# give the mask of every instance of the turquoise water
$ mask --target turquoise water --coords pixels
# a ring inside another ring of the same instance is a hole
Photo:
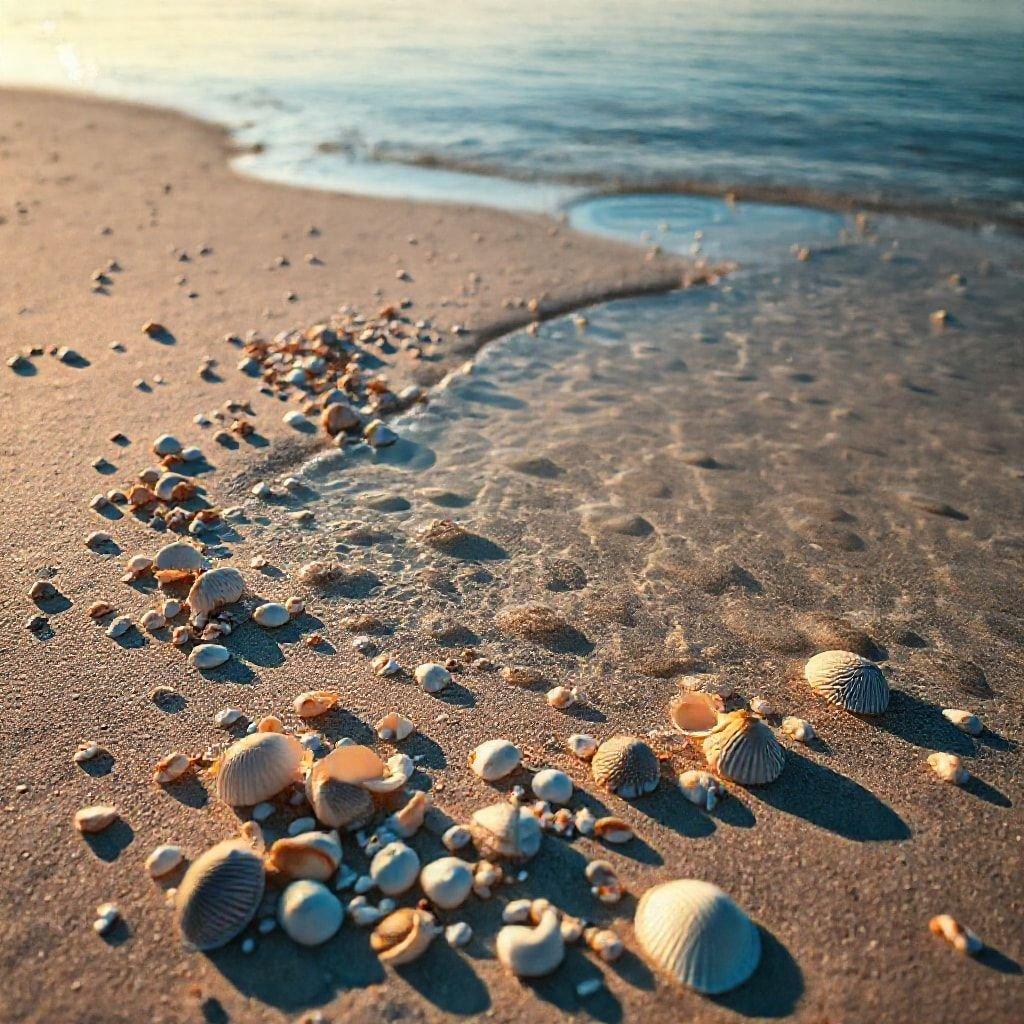
[[[427,4],[408,0],[373,5],[347,0],[234,3],[35,0],[0,5],[0,80],[60,85],[175,106],[230,124],[243,142],[263,145],[243,166],[256,174],[353,191],[469,199],[509,206],[553,208],[575,193],[564,186],[756,187],[795,202],[815,191],[889,202],[965,207],[999,217],[1024,218],[1024,7],[1016,0],[871,0],[734,2],[727,5],[647,0],[597,5],[583,0]],[[533,187],[511,184],[510,177],[548,183]]]

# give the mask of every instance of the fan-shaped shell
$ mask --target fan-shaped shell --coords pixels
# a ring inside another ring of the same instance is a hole
[[[804,671],[805,677],[813,691],[831,703],[853,713],[871,715],[884,713],[888,705],[890,694],[888,682],[882,670],[873,662],[847,651],[827,651],[816,655],[807,662]]]
[[[669,704],[669,717],[674,727],[682,734],[700,738],[707,736],[717,723],[719,715],[725,710],[722,700],[717,694],[694,690],[681,693]]]
[[[658,967],[685,985],[707,994],[723,993],[739,986],[752,975],[760,960],[761,942],[758,929],[732,899],[715,885],[704,881],[689,879],[666,882],[649,889],[638,902],[634,923],[636,937],[646,956]]]
[[[423,910],[405,907],[392,912],[378,924],[371,935],[371,947],[381,961],[395,966],[410,963],[424,953],[438,931],[432,915]]]
[[[290,883],[282,894],[277,913],[282,929],[296,942],[305,946],[319,945],[330,939],[339,930],[344,917],[344,910],[340,901],[322,882],[306,879]]]
[[[724,777],[742,785],[755,785],[769,783],[775,780],[783,770],[785,758],[782,748],[771,729],[761,718],[746,710],[740,710],[722,716],[718,724],[703,741],[703,751],[709,767]]]
[[[362,828],[372,820],[375,812],[375,806],[372,795],[360,785],[337,780],[327,773],[317,771],[323,762],[317,762],[306,781],[306,794],[317,818],[323,824],[332,828],[342,828],[352,831]]]
[[[468,896],[473,884],[473,872],[469,864],[456,857],[442,857],[427,864],[420,873],[420,884],[426,897],[435,905],[442,909],[453,909],[461,905]]]
[[[538,819],[526,809],[518,807],[506,802],[500,802],[483,807],[472,815],[470,828],[477,847],[483,857],[519,861],[528,860],[538,852],[542,838],[542,831]]]
[[[187,599],[193,615],[208,615],[222,607],[236,602],[243,596],[245,589],[244,579],[239,571],[231,567],[222,567],[206,572],[197,579],[190,590]]]
[[[158,551],[154,560],[153,568],[156,575],[163,583],[192,577],[204,571],[208,564],[200,551],[192,545],[185,542],[175,542],[165,546]]]
[[[591,761],[592,774],[597,784],[628,799],[652,792],[658,785],[660,778],[660,765],[654,752],[648,744],[634,736],[616,735],[599,746]]]
[[[217,787],[219,798],[233,806],[251,806],[274,797],[297,778],[304,754],[301,744],[291,735],[273,732],[256,732],[232,744],[217,762]]]
[[[179,928],[186,942],[198,950],[213,950],[231,941],[246,927],[256,914],[264,893],[265,877],[262,856],[248,841],[238,839],[225,841],[209,849],[192,863],[185,874],[175,896],[175,912]]]
[[[558,913],[552,908],[548,908],[541,914],[538,924],[534,927],[516,924],[506,925],[499,930],[496,940],[496,952],[499,960],[518,977],[539,977],[549,974],[557,968],[564,958],[565,943],[562,935]]]
[[[420,870],[420,859],[412,848],[401,842],[392,842],[383,847],[373,858],[370,867],[370,876],[384,894],[390,896],[398,895],[409,889],[415,882]]]

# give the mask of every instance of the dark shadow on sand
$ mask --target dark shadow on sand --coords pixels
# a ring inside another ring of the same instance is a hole
[[[133,841],[135,833],[129,824],[122,818],[117,818],[112,824],[99,833],[83,835],[86,844],[97,858],[109,863],[115,861],[120,855]]]
[[[792,1013],[804,991],[803,975],[798,965],[783,944],[763,927],[759,926],[762,945],[762,955],[757,970],[746,983],[731,992],[708,998],[713,1002],[743,1016],[755,1018],[780,1018]]]
[[[923,748],[955,754],[964,757],[974,757],[976,749],[972,739],[944,718],[938,705],[922,700],[905,691],[892,689],[889,706],[883,715],[866,719],[870,723],[910,743]]]

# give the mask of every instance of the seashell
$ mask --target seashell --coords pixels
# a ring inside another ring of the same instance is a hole
[[[588,863],[585,869],[585,876],[591,887],[591,893],[602,903],[612,904],[620,900],[624,892],[623,887],[612,864],[605,860],[596,860]]]
[[[346,401],[338,401],[328,404],[324,409],[321,416],[321,424],[326,433],[333,437],[344,431],[357,427],[360,423],[360,417],[352,407]]]
[[[412,721],[399,713],[394,711],[389,713],[377,722],[375,727],[377,734],[380,739],[392,742],[398,742],[404,740],[415,731],[415,726]]]
[[[473,772],[486,781],[491,782],[496,781],[508,775],[518,767],[521,757],[520,750],[507,740],[495,739],[480,744],[469,756],[468,763]]]
[[[118,616],[110,622],[105,632],[108,637],[113,638],[117,638],[121,636],[131,628],[132,622],[131,618],[127,616]]]
[[[740,710],[723,715],[718,724],[703,741],[703,752],[710,768],[725,778],[743,785],[765,784],[774,781],[784,769],[785,757],[782,748],[771,729],[761,718],[746,710]]]
[[[474,866],[474,878],[473,891],[480,899],[490,899],[493,887],[499,884],[504,876],[501,867],[486,860],[481,860]]]
[[[957,755],[939,752],[928,755],[927,761],[937,777],[943,781],[958,786],[964,785],[970,778],[969,772],[963,767],[961,759]]]
[[[192,615],[209,615],[220,608],[236,602],[242,597],[245,590],[244,580],[238,570],[231,567],[221,567],[202,574],[195,582],[189,592],[187,599]]]
[[[473,934],[473,928],[466,922],[457,922],[447,927],[444,931],[445,939],[450,946],[454,948],[460,948],[466,945],[471,941]]]
[[[196,646],[189,655],[188,660],[190,665],[200,670],[206,670],[216,668],[228,661],[231,655],[229,650],[220,644],[204,643]]]
[[[218,796],[230,806],[251,806],[274,797],[296,779],[303,759],[303,749],[295,737],[275,732],[255,732],[232,744],[215,763]]]
[[[436,693],[447,687],[451,682],[451,674],[444,666],[434,663],[424,663],[416,667],[414,674],[416,680],[427,693]]]
[[[543,769],[534,776],[531,785],[533,792],[540,799],[555,804],[567,804],[571,798],[573,793],[573,783],[568,775],[556,769]]]
[[[392,842],[383,847],[373,858],[370,867],[370,875],[374,882],[385,895],[394,896],[401,894],[411,887],[415,882],[420,870],[420,860],[415,851],[403,842]]]
[[[502,964],[518,977],[539,977],[552,973],[564,959],[565,945],[561,931],[558,913],[552,908],[544,911],[535,927],[517,924],[503,926],[499,931],[496,940],[496,953]]]
[[[593,834],[597,819],[588,808],[584,807],[578,810],[574,816],[573,823],[576,829],[581,835],[588,836]]]
[[[797,741],[803,743],[808,743],[817,736],[812,724],[798,717],[788,716],[783,718],[780,728],[782,732]]]
[[[252,618],[259,625],[265,628],[278,628],[291,621],[291,616],[285,606],[278,603],[270,602],[259,605],[253,612]]]
[[[335,707],[340,699],[338,694],[330,691],[320,690],[301,693],[295,699],[293,705],[296,715],[304,719],[318,717]]]
[[[643,894],[637,907],[634,923],[636,938],[649,960],[680,982],[702,993],[717,994],[736,988],[752,975],[760,960],[761,942],[758,929],[730,897],[715,885],[704,881],[685,879],[656,885]]]
[[[530,920],[530,916],[532,900],[524,898],[510,901],[502,910],[502,922],[506,924],[517,924],[524,923]]]
[[[971,736],[979,736],[984,729],[982,721],[972,713],[957,709],[944,709],[941,714],[956,727]]]
[[[615,932],[610,929],[588,928],[584,934],[589,948],[593,951],[605,962],[614,962],[620,958],[625,948],[623,942]]]
[[[462,825],[455,824],[449,827],[441,836],[441,840],[446,849],[453,852],[463,848],[472,840],[472,835],[469,829]]]
[[[148,487],[140,483],[136,483],[129,488],[126,495],[129,504],[136,508],[144,507],[156,501],[156,494]]]
[[[274,715],[269,715],[262,718],[256,725],[256,732],[263,732],[284,733],[284,725],[280,718]]]
[[[264,893],[265,877],[261,852],[245,839],[235,839],[220,843],[208,850],[192,863],[182,879],[175,896],[175,911],[178,925],[185,941],[194,948],[204,951],[220,948],[237,936],[251,922],[259,907]]]
[[[365,746],[351,744],[336,747],[334,751],[315,763],[306,781],[306,793],[319,821],[330,827],[353,830],[363,827],[372,819],[375,809],[372,796],[363,785],[367,781],[381,778],[387,768],[376,754]]]
[[[443,857],[426,864],[420,874],[420,884],[426,897],[436,906],[445,910],[453,909],[461,905],[468,896],[472,888],[474,877],[471,867],[464,861],[455,857]]]
[[[749,709],[754,713],[763,718],[769,718],[775,715],[774,709],[766,699],[760,697],[752,697],[748,703]]]
[[[719,715],[725,710],[722,699],[716,694],[698,690],[681,692],[669,705],[669,718],[675,728],[682,734],[699,738],[706,737],[717,723]]]
[[[411,777],[415,767],[411,758],[404,754],[394,754],[385,764],[383,777],[364,781],[362,785],[372,793],[383,794],[395,792],[403,787]]]
[[[929,929],[933,935],[941,936],[958,951],[967,955],[975,955],[982,950],[983,944],[979,937],[972,931],[963,926],[950,915],[942,914],[929,919]]]
[[[396,966],[410,963],[424,953],[438,932],[433,917],[428,912],[414,908],[400,908],[383,919],[372,932],[370,941],[371,947],[381,961]]]
[[[154,767],[153,780],[158,784],[165,784],[177,781],[188,771],[192,763],[191,758],[186,754],[179,752],[174,752],[163,757]]]
[[[166,618],[162,613],[154,609],[150,609],[143,614],[140,620],[140,626],[150,632],[154,632],[166,627]]]
[[[599,746],[598,741],[592,736],[585,734],[574,734],[569,736],[566,742],[567,749],[577,757],[583,760],[591,760]]]
[[[342,862],[342,846],[336,834],[317,831],[308,831],[297,835],[279,839],[271,847],[265,859],[267,871],[290,880],[307,879],[326,881],[337,871]]]
[[[282,894],[277,910],[277,918],[283,930],[294,941],[304,946],[316,946],[328,941],[340,928],[344,918],[344,910],[340,901],[322,882],[310,879],[302,879],[289,884]]]
[[[871,661],[847,651],[826,651],[811,658],[805,665],[804,675],[812,690],[830,702],[850,712],[871,715],[884,713],[888,705],[890,694],[889,686],[885,676],[879,667]]]
[[[407,839],[414,835],[422,825],[427,811],[431,805],[430,795],[421,791],[414,793],[404,807],[394,813],[387,819],[386,827],[400,838]]]
[[[547,691],[545,697],[549,706],[559,710],[566,710],[577,702],[578,692],[575,688],[570,688],[563,685],[559,685]]]
[[[652,748],[638,737],[617,735],[601,744],[591,759],[591,768],[594,779],[601,786],[625,798],[630,799],[649,793],[656,789],[660,779],[660,765]]]
[[[153,442],[152,449],[157,456],[176,455],[182,451],[182,446],[180,441],[172,435],[168,434],[161,435]]]
[[[94,805],[82,808],[76,812],[73,819],[75,828],[82,834],[95,834],[107,828],[117,819],[119,815],[116,807],[109,805]]]
[[[132,575],[137,576],[147,573],[153,565],[153,561],[149,556],[143,555],[134,555],[126,565],[126,572]]]
[[[400,663],[395,659],[386,653],[382,653],[373,659],[371,664],[376,674],[380,676],[386,676],[397,675],[402,671]]]
[[[709,812],[712,811],[726,791],[718,779],[706,771],[694,770],[688,770],[680,774],[678,781],[679,787],[683,794],[690,802],[702,807]]]
[[[538,819],[528,810],[503,801],[489,805],[472,814],[470,830],[478,849],[483,857],[516,861],[524,861],[533,857],[539,850],[542,838],[542,831]]]
[[[197,488],[195,481],[178,473],[169,472],[163,474],[158,478],[153,487],[153,492],[158,500],[165,502],[186,500],[194,494]]]
[[[151,878],[156,879],[166,876],[176,869],[183,862],[184,854],[181,848],[176,845],[165,844],[155,847],[146,859],[145,864],[146,869]]]
[[[626,822],[619,818],[609,816],[597,819],[594,826],[594,835],[608,843],[617,844],[623,844],[633,839],[635,834],[631,826]]]

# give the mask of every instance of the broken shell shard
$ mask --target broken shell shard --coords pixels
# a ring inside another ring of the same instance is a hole
[[[573,734],[568,737],[566,745],[570,752],[580,759],[589,761],[595,754],[599,746],[598,741],[592,736],[585,734]]]
[[[388,915],[377,926],[371,935],[371,947],[381,961],[396,966],[410,963],[424,953],[437,933],[437,929],[433,917],[425,911],[413,908],[401,908]]]
[[[291,616],[285,606],[278,603],[271,602],[259,605],[253,612],[252,617],[257,624],[265,628],[278,628],[291,621]]]
[[[194,948],[204,951],[220,948],[237,936],[255,916],[263,896],[265,884],[264,866],[260,852],[244,839],[223,841],[204,853],[191,864],[177,890],[175,901],[176,918],[184,940]]]
[[[334,751],[315,763],[307,778],[306,787],[307,796],[319,820],[330,827],[352,829],[361,828],[372,819],[374,812],[373,799],[365,784],[384,780],[388,768],[372,750],[364,746],[351,744],[336,747]]]
[[[660,765],[652,748],[638,737],[617,735],[601,744],[591,760],[591,768],[594,779],[601,786],[627,799],[638,797],[656,790],[660,777]]]
[[[558,914],[552,907],[542,913],[536,927],[516,924],[503,926],[499,931],[496,940],[496,953],[502,964],[518,977],[540,977],[552,973],[563,960],[565,953],[565,944],[562,936]]]
[[[752,975],[760,960],[761,944],[758,929],[728,895],[711,883],[687,878],[657,885],[645,892],[638,905],[634,923],[636,938],[647,957],[658,967],[685,985],[707,994],[723,993],[739,986]]]
[[[470,767],[479,777],[489,782],[496,781],[508,775],[518,767],[521,756],[520,751],[509,740],[495,739],[480,744],[470,755],[468,761]]]
[[[295,699],[293,705],[296,715],[302,718],[313,718],[324,714],[337,705],[339,698],[339,694],[329,691],[321,690],[319,691],[309,691],[298,695]]]
[[[344,916],[344,910],[340,901],[322,882],[308,879],[291,882],[283,892],[277,911],[278,920],[282,928],[293,941],[305,946],[319,945],[329,940],[340,929]]]
[[[688,770],[679,775],[679,787],[686,799],[710,812],[725,794],[725,790],[719,780],[706,771],[694,770]]]
[[[594,835],[608,843],[617,844],[622,844],[634,839],[634,831],[628,823],[619,818],[609,816],[597,819],[594,826]]]
[[[404,892],[413,885],[420,871],[419,857],[412,848],[401,842],[394,842],[386,845],[374,856],[370,866],[370,877],[385,895],[396,896]]]
[[[525,808],[518,807],[507,802],[499,802],[480,809],[472,815],[470,830],[477,847],[483,857],[516,861],[527,861],[538,852],[542,839],[542,831],[538,819]]]
[[[207,572],[200,576],[190,589],[187,600],[193,616],[200,615],[208,615],[222,607],[236,602],[243,596],[245,589],[244,579],[238,571],[231,567],[221,567]]]
[[[669,718],[675,728],[682,734],[701,738],[707,736],[717,723],[719,715],[725,710],[722,699],[716,694],[696,690],[680,693],[669,705]]]
[[[399,810],[388,817],[386,827],[400,838],[405,839],[409,838],[417,832],[424,822],[426,813],[432,804],[429,794],[419,791],[414,793],[408,802]]]
[[[95,805],[82,808],[74,814],[74,826],[81,834],[95,834],[109,827],[118,817],[117,808],[111,805]]]
[[[963,786],[970,778],[970,774],[963,766],[961,759],[956,755],[940,752],[929,754],[927,759],[928,763],[937,777],[943,781],[954,785]]]
[[[469,895],[473,884],[473,871],[465,861],[455,857],[442,857],[427,864],[420,873],[420,884],[426,897],[436,906],[446,910],[455,908],[461,905]]]
[[[775,780],[783,770],[785,759],[783,750],[771,729],[761,718],[746,710],[740,710],[723,715],[716,726],[703,741],[703,752],[710,768],[725,778],[743,785],[756,785],[769,783]]]
[[[813,691],[831,703],[853,713],[871,715],[883,713],[889,704],[890,690],[886,677],[878,666],[864,658],[850,652],[834,650],[817,654],[807,662],[804,671],[805,678]]]
[[[336,834],[314,831],[310,831],[277,840],[271,847],[266,857],[267,871],[290,880],[303,879],[326,881],[337,871],[342,862],[342,846]]]
[[[298,778],[299,769],[303,759],[303,748],[294,737],[278,732],[256,732],[233,743],[215,763],[218,795],[226,803],[233,806],[250,806],[270,799]]]
[[[225,646],[209,643],[197,645],[189,655],[188,660],[193,667],[202,670],[212,669],[218,667],[228,661],[230,657],[230,652]]]
[[[157,784],[166,784],[177,781],[191,768],[191,760],[188,755],[180,752],[175,752],[167,755],[158,761],[154,768],[153,779]]]
[[[808,743],[816,737],[815,731],[812,724],[798,717],[788,716],[783,718],[780,728],[782,732],[797,741],[803,743]]]

